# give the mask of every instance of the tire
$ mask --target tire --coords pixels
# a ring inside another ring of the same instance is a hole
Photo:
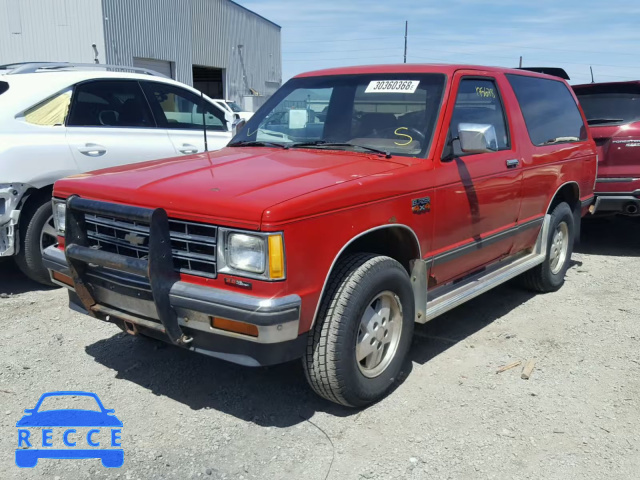
[[[542,293],[554,292],[560,289],[564,283],[566,273],[570,265],[576,233],[574,216],[568,204],[563,202],[556,206],[551,214],[550,226],[547,239],[547,249],[545,259],[543,263],[523,274],[521,278],[524,286],[531,290]],[[563,231],[560,246],[556,243],[558,231]],[[558,254],[554,254],[555,249],[559,249]],[[554,262],[557,257],[558,263]]]
[[[55,239],[48,234],[56,234],[54,229],[52,233],[52,208],[50,198],[44,202],[22,213],[27,216],[22,218],[20,232],[20,248],[19,253],[15,257],[17,265],[24,274],[31,279],[44,285],[50,286],[55,285],[51,282],[48,270],[44,267],[42,256],[42,249],[47,246],[55,244]],[[43,237],[43,231],[46,232],[46,238]]]
[[[409,276],[401,264],[389,257],[361,253],[348,256],[338,263],[322,300],[315,326],[309,333],[306,355],[303,359],[303,367],[309,384],[317,394],[332,402],[351,407],[361,407],[376,401],[383,397],[397,382],[412,340],[414,324],[414,297]],[[371,351],[358,362],[357,354],[362,356]]]

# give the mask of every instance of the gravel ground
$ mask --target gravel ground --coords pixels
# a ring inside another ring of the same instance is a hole
[[[0,264],[0,453],[0,478],[91,478],[359,479],[487,479],[636,479],[640,470],[640,355],[640,221],[622,218],[587,223],[565,285],[558,293],[535,296],[509,283],[417,329],[409,368],[403,382],[388,398],[362,411],[341,408],[317,398],[308,389],[298,362],[261,370],[244,368],[123,333],[116,328],[68,310],[64,290],[41,288],[23,279],[9,261]],[[62,389],[95,391],[123,422],[124,467],[112,470],[103,469],[98,460],[41,460],[35,469],[20,470],[13,464],[17,437],[15,425],[25,407],[30,409],[43,392]],[[537,361],[530,380],[521,379],[522,365],[496,375],[499,366],[531,359]]]

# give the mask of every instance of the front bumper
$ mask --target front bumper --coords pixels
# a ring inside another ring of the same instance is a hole
[[[14,210],[10,213],[8,222],[0,226],[0,257],[7,257],[15,255],[17,252],[17,244],[16,240],[18,236],[18,223],[20,214],[20,210]]]
[[[6,184],[0,185],[0,257],[7,257],[15,255],[18,251],[18,225],[20,214],[20,206],[24,199],[25,192],[28,190],[29,186],[25,184],[16,183],[14,184]]]
[[[116,324],[129,333],[141,333],[201,353],[247,366],[261,366],[282,363],[299,358],[303,355],[306,344],[306,335],[298,335],[301,299],[296,295],[270,299],[210,288],[181,281],[174,282],[167,291],[168,306],[175,314],[178,330],[189,342],[177,341],[160,319],[158,303],[150,286],[125,272],[110,270],[86,272],[84,282],[88,284],[95,304],[88,305],[80,299],[76,287],[62,283],[52,275],[52,281],[69,289],[70,307],[99,319]],[[44,265],[51,271],[73,279],[73,273],[65,255],[59,248],[52,246],[45,250],[43,256]],[[257,337],[212,328],[212,317],[228,319],[254,325],[258,332]]]

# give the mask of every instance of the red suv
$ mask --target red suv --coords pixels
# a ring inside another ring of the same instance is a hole
[[[526,286],[540,292],[553,292],[562,286],[580,224],[592,201],[596,167],[596,149],[571,88],[560,78],[524,71],[469,66],[387,65],[333,69],[298,75],[279,89],[222,151],[111,169],[61,180],[55,184],[54,209],[60,244],[44,252],[54,282],[69,287],[71,304],[98,319],[115,323],[128,333],[152,336],[191,350],[249,366],[268,365],[301,358],[311,387],[321,396],[344,405],[362,406],[381,398],[397,380],[411,344],[414,322],[423,323],[520,274]]]
[[[573,87],[583,109],[598,150],[599,165],[596,188],[595,213],[620,213],[637,216],[640,212],[640,81],[603,83],[579,85]]]

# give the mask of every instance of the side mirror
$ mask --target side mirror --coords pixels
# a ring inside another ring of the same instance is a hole
[[[463,153],[476,154],[498,151],[497,135],[494,126],[490,124],[481,124],[461,123],[458,127],[458,136],[460,143],[460,148]]]
[[[246,123],[246,120],[242,119],[235,119],[232,124],[232,136],[235,137],[244,127]]]

